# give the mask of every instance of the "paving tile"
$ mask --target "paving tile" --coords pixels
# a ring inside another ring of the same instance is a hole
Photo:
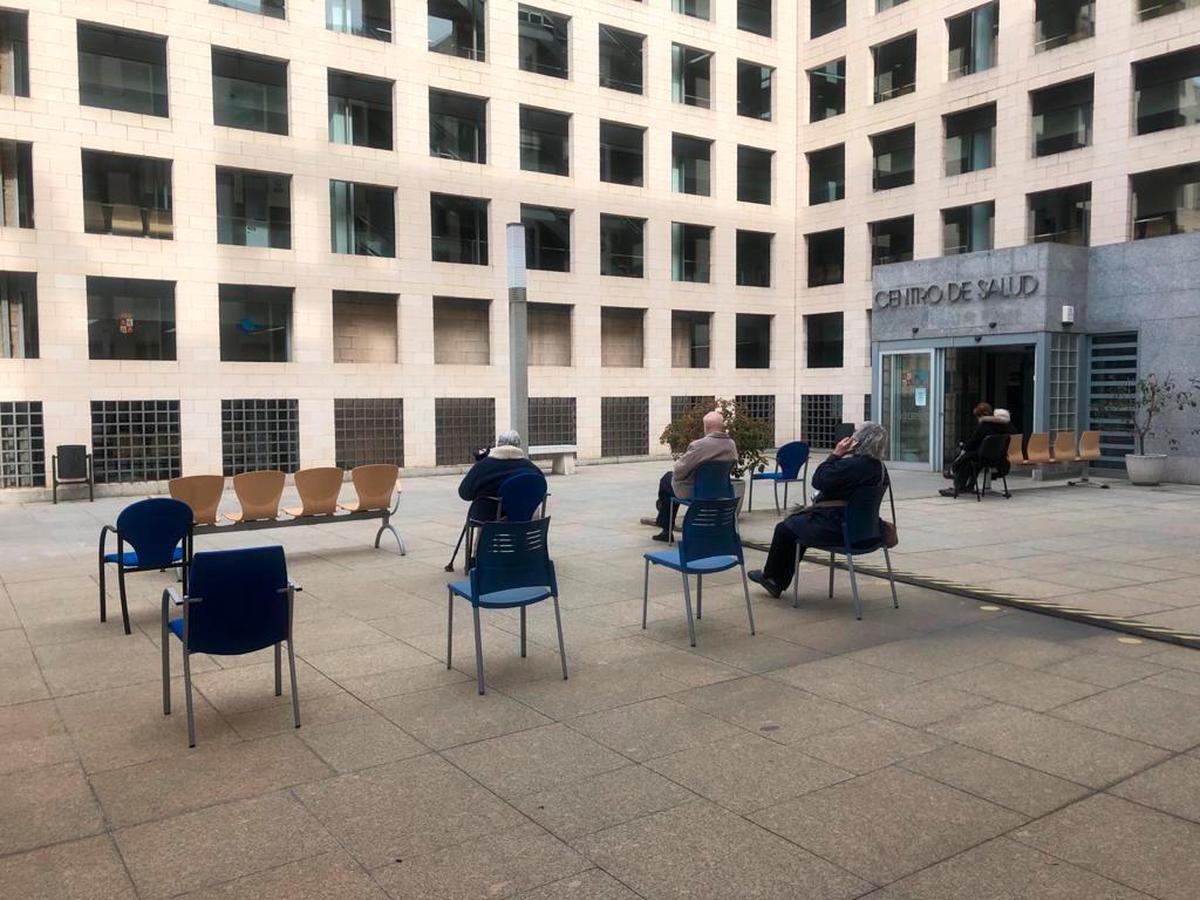
[[[1100,788],[1164,759],[1168,754],[1164,750],[1093,729],[1062,719],[1000,704],[996,704],[962,714],[931,726],[930,731],[957,742],[1089,787]]]
[[[1142,680],[1143,684],[1152,687],[1175,691],[1200,697],[1200,673],[1181,669],[1164,669],[1158,673]]]
[[[838,656],[771,672],[768,676],[827,699],[845,703],[853,703],[896,692],[917,683],[919,679],[876,666],[863,663],[846,656]]]
[[[518,895],[518,900],[638,900],[638,896],[602,870],[594,868]]]
[[[1155,809],[1200,823],[1200,760],[1192,756],[1180,755],[1134,776],[1110,788],[1110,793]]]
[[[939,861],[1023,823],[1025,817],[916,774],[890,767],[754,813],[751,820],[876,884],[884,884]]]
[[[292,792],[359,862],[370,868],[461,843],[486,834],[498,832],[525,821],[517,811],[501,802],[457,769],[433,755],[425,755],[295,788]]]
[[[917,636],[914,631],[897,624],[880,619],[865,619],[861,622],[847,623],[843,618],[831,621],[799,622],[780,629],[773,629],[771,633],[787,640],[796,642],[828,654],[839,654]]]
[[[807,895],[828,900],[857,897],[870,888],[868,883],[729,812],[701,801],[648,816],[580,839],[574,846],[637,894],[655,898],[728,898],[773,900],[794,896],[800,884]]]
[[[639,762],[742,733],[737,727],[670,698],[657,698],[568,720],[569,726],[617,752]]]
[[[950,683],[935,682],[920,683],[896,692],[853,702],[848,704],[870,714],[916,728],[922,728],[960,712],[991,704],[987,698],[955,689]]]
[[[344,853],[337,851],[286,864],[213,887],[186,894],[186,900],[258,900],[269,897],[285,897],[289,900],[386,900],[387,895],[364,870]]]
[[[1038,711],[1045,711],[1096,693],[1100,690],[1097,686],[1002,662],[996,662],[944,678],[941,683],[993,700]]]
[[[282,696],[274,695],[274,663],[268,662],[245,665],[192,675],[193,686],[223,715],[230,716],[271,706],[290,706],[290,682],[286,657],[283,661]],[[338,693],[339,686],[299,658],[297,664],[297,679],[303,714],[303,704],[316,698]]]
[[[371,644],[389,642],[393,640],[390,636],[364,622],[349,616],[335,616],[310,621],[296,620],[295,633],[297,652],[305,657],[335,650],[358,647],[364,647]]]
[[[140,632],[136,631],[131,635],[115,635],[64,644],[38,647],[34,651],[46,683],[53,695],[57,697],[161,679],[161,656],[159,650]]]
[[[1133,682],[1057,709],[1054,714],[1107,732],[1178,751],[1186,750],[1200,743],[1200,697]]]
[[[590,869],[591,863],[557,838],[533,824],[525,824],[505,832],[392,864],[374,871],[373,875],[391,896],[405,900],[474,900],[478,898],[504,898]]]
[[[797,750],[857,774],[863,774],[930,751],[944,744],[942,739],[894,722],[873,718],[801,741],[796,746]]]
[[[316,725],[306,724],[294,734],[337,772],[350,772],[420,755],[429,749],[380,715],[369,714],[361,717]]]
[[[347,691],[366,702],[443,686],[468,680],[469,676],[461,671],[446,668],[444,662],[440,662],[384,671],[367,675],[339,678],[338,683]]]
[[[435,661],[432,657],[406,644],[396,640],[387,641],[363,646],[338,649],[315,654],[305,653],[304,660],[327,677],[339,682],[344,679],[425,665]]]
[[[960,673],[987,663],[991,659],[990,650],[995,638],[982,629],[951,637],[943,634],[925,635],[917,638],[880,645],[849,654],[843,659],[866,664],[922,680],[927,680]]]
[[[575,670],[567,682],[558,677],[506,686],[506,693],[552,719],[561,719],[625,705],[643,700],[666,695],[683,689],[686,685],[644,665],[615,663],[582,667]]]
[[[74,750],[54,701],[36,701],[0,708],[0,775],[22,770],[75,760]]]
[[[134,900],[136,894],[110,836],[95,836],[0,858],[0,884],[6,897],[23,900]]]
[[[787,667],[821,658],[826,655],[821,651],[763,633],[761,624],[757,635],[751,635],[744,624],[739,628],[728,628],[716,633],[705,635],[704,640],[698,642],[697,651],[702,655],[726,665],[746,671],[759,673]]]
[[[113,835],[141,898],[165,897],[178,893],[181,886],[202,888],[273,868],[334,849],[334,840],[295,800],[281,793],[237,801],[117,831]]]
[[[372,707],[430,748],[443,749],[548,724],[552,720],[494,688],[484,695],[479,695],[475,680],[375,701]]]
[[[32,652],[19,629],[0,632],[0,635],[13,635],[22,639],[13,646],[9,646],[0,640],[0,706],[5,706],[49,698],[50,692],[37,666]]]
[[[100,809],[78,763],[74,761],[0,776],[0,856],[57,842],[93,835],[103,830],[104,824]]]
[[[1013,832],[1011,837],[1048,854],[1164,900],[1192,900],[1196,894],[1196,884],[1200,882],[1200,826],[1105,794],[1097,794]]]
[[[252,740],[275,734],[295,732],[295,728],[292,708],[289,702],[224,716],[225,720],[233,727],[239,737],[245,740]],[[370,713],[370,708],[347,693],[340,692],[311,699],[301,695],[301,722],[303,727],[316,726],[363,717]]]
[[[447,759],[501,797],[514,798],[584,779],[600,773],[623,767],[627,762],[626,758],[611,751],[591,739],[560,724],[553,724],[454,748],[443,753]]]
[[[1111,688],[1133,681],[1141,680],[1165,671],[1162,667],[1144,660],[1103,653],[1088,653],[1079,655],[1044,668],[1043,672],[1075,680]],[[1159,685],[1165,687],[1170,685]]]

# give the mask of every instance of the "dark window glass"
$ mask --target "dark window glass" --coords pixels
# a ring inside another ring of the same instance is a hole
[[[807,158],[809,169],[809,205],[817,205],[843,199],[845,195],[845,144],[839,145],[808,153]]]
[[[470,464],[474,459],[473,455],[479,448],[491,446],[496,436],[495,398],[435,398],[435,461],[437,465],[457,465]]]
[[[293,399],[239,399],[221,401],[222,449],[223,474],[227,477],[247,471],[273,470],[295,472],[300,468],[298,400]]]
[[[32,144],[23,142],[0,140],[0,226],[27,228],[34,228],[34,207],[32,165]]]
[[[89,358],[95,360],[176,360],[175,287],[174,282],[88,276],[87,283]]]
[[[740,313],[736,315],[735,359],[736,369],[756,369],[769,368],[771,364],[771,332],[772,316],[768,315]]]
[[[703,108],[711,108],[711,67],[713,54],[709,51],[676,44],[672,44],[672,98],[674,102]]]
[[[600,181],[638,186],[643,186],[644,168],[644,128],[611,122],[600,121]]]
[[[94,475],[96,483],[128,483],[150,481],[163,481],[180,476],[182,471],[180,417],[180,402],[176,400],[121,400],[117,401],[91,401],[91,427]]]
[[[393,146],[392,81],[328,70],[328,100],[329,138],[330,142],[390,150]]]
[[[842,312],[808,315],[803,316],[805,330],[808,368],[840,368],[844,365],[843,358],[843,346],[844,316]]]
[[[208,0],[211,4],[284,20],[286,13],[284,0]]]
[[[1151,237],[1200,231],[1200,163],[1136,174],[1131,177],[1133,217],[1133,236],[1135,240]]]
[[[432,257],[433,261],[484,265],[488,265],[488,200],[484,199],[431,193]]]
[[[672,223],[672,280],[679,282],[693,282],[708,283],[710,279],[712,228],[708,226],[683,223]]]
[[[390,0],[326,0],[326,26],[328,30],[356,35],[387,42],[392,41],[392,30]]]
[[[845,85],[846,75],[844,58],[808,71],[810,102],[810,122],[816,122],[845,113]]]
[[[1142,21],[1200,6],[1200,0],[1138,0],[1138,14]]]
[[[1093,77],[1089,77],[1048,87],[1031,93],[1034,141],[1034,157],[1040,157],[1089,146],[1091,141],[1093,103]]]
[[[839,284],[843,283],[844,253],[844,230],[840,228],[806,235],[807,255],[807,283],[809,287]]]
[[[334,398],[335,451],[335,465],[347,471],[358,466],[385,463],[404,467],[404,411],[402,398]]]
[[[522,70],[564,79],[568,77],[568,51],[569,17],[528,6],[518,6],[519,63]]]
[[[946,20],[949,45],[949,78],[954,79],[993,68],[997,62],[997,51],[999,19],[999,2],[992,2]]]
[[[286,362],[290,361],[293,288],[254,285],[234,285],[220,284],[219,292],[220,361],[261,362]]]
[[[772,203],[772,151],[738,145],[737,161],[737,192],[739,201],[766,204]]]
[[[943,210],[943,255],[955,255],[989,250],[993,249],[995,205],[992,200]]]
[[[0,271],[0,358],[11,359],[27,358],[32,359],[39,356],[36,274],[32,273],[8,272]]]
[[[876,0],[876,12],[880,13],[884,12],[908,2],[908,0]]]
[[[908,126],[871,137],[874,158],[873,179],[873,190],[880,191],[913,184],[914,178],[915,126]]]
[[[82,159],[85,232],[92,233],[172,239],[172,215],[171,161],[90,150],[82,150]]]
[[[569,174],[569,141],[570,115],[532,107],[522,106],[520,110],[520,140],[521,168],[525,170],[565,176]]]
[[[1028,195],[1029,228],[1030,241],[1034,243],[1049,242],[1085,246],[1089,243],[1090,223],[1091,183],[1072,186],[1044,191]]]
[[[672,0],[672,10],[685,15],[710,21],[711,17],[710,4],[709,0]]]
[[[565,272],[570,271],[570,231],[571,211],[567,209],[521,204],[521,220],[526,229],[526,264],[528,269]]]
[[[429,106],[430,156],[439,157],[483,164],[487,162],[486,133],[486,99],[467,95],[430,89]]]
[[[235,245],[287,249],[291,248],[290,207],[291,175],[218,167],[216,171],[218,243]]]
[[[772,37],[772,0],[737,0],[737,25],[738,29],[768,37]]]
[[[872,48],[875,70],[875,83],[874,102],[878,103],[914,92],[916,85],[916,70],[917,36],[913,33]]]
[[[774,235],[770,233],[744,230],[738,230],[736,236],[736,283],[740,286],[771,287],[771,249]]]
[[[674,192],[708,196],[710,192],[710,173],[712,141],[675,133],[672,137],[672,148],[673,166],[672,170],[673,188]]]
[[[908,261],[913,259],[914,217],[910,215],[871,223],[870,228],[873,266]]]
[[[1095,32],[1095,8],[1093,0],[1035,0],[1035,52],[1041,52],[1092,37]]]
[[[395,188],[342,181],[330,180],[331,250],[335,253],[382,257],[395,257]]]
[[[168,102],[166,56],[166,38],[150,34],[78,22],[77,31],[80,104],[158,116],[168,116]]]
[[[23,11],[0,10],[0,94],[25,97],[29,97],[29,71],[28,58],[27,13]]]
[[[816,38],[844,27],[846,23],[846,0],[810,0],[810,38]]]
[[[599,83],[601,87],[642,95],[644,80],[644,35],[601,24],[599,28]]]
[[[772,100],[773,68],[738,59],[737,66],[738,88],[737,109],[738,115],[768,121],[772,119]]]
[[[601,275],[642,278],[644,274],[644,243],[645,219],[601,213],[600,219]]]
[[[1133,63],[1136,133],[1141,135],[1200,123],[1200,48],[1193,48]]]
[[[994,103],[944,116],[945,138],[945,172],[949,176],[987,169],[994,165],[995,145],[996,107]]]
[[[672,319],[671,350],[672,354],[671,363],[673,368],[706,368],[710,366],[712,313],[672,310]]]
[[[485,30],[486,10],[484,0],[428,0],[427,28],[429,49],[434,52],[480,61],[485,61]]]
[[[287,85],[287,65],[285,61],[220,49],[214,47],[212,51],[214,124],[278,134],[288,134]]]

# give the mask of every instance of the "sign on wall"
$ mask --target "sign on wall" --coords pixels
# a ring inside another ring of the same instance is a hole
[[[946,282],[912,286],[877,291],[874,298],[874,307],[881,310],[922,306],[934,306],[944,303],[952,304],[1005,299],[1017,299],[1035,296],[1041,287],[1038,277],[1032,274],[1019,274],[974,280]]]

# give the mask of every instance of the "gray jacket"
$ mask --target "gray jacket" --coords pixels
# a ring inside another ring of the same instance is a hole
[[[701,465],[708,462],[735,462],[738,455],[736,444],[726,432],[714,432],[692,442],[684,454],[675,461],[672,476],[672,488],[675,495],[679,497],[688,498],[692,496],[695,471]]]

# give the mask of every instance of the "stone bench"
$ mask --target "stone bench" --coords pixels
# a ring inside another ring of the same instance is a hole
[[[576,445],[561,444],[563,445],[551,445],[531,446],[528,452],[531,459],[536,461],[547,460],[551,461],[552,473],[558,475],[572,475],[575,471],[577,449]]]

